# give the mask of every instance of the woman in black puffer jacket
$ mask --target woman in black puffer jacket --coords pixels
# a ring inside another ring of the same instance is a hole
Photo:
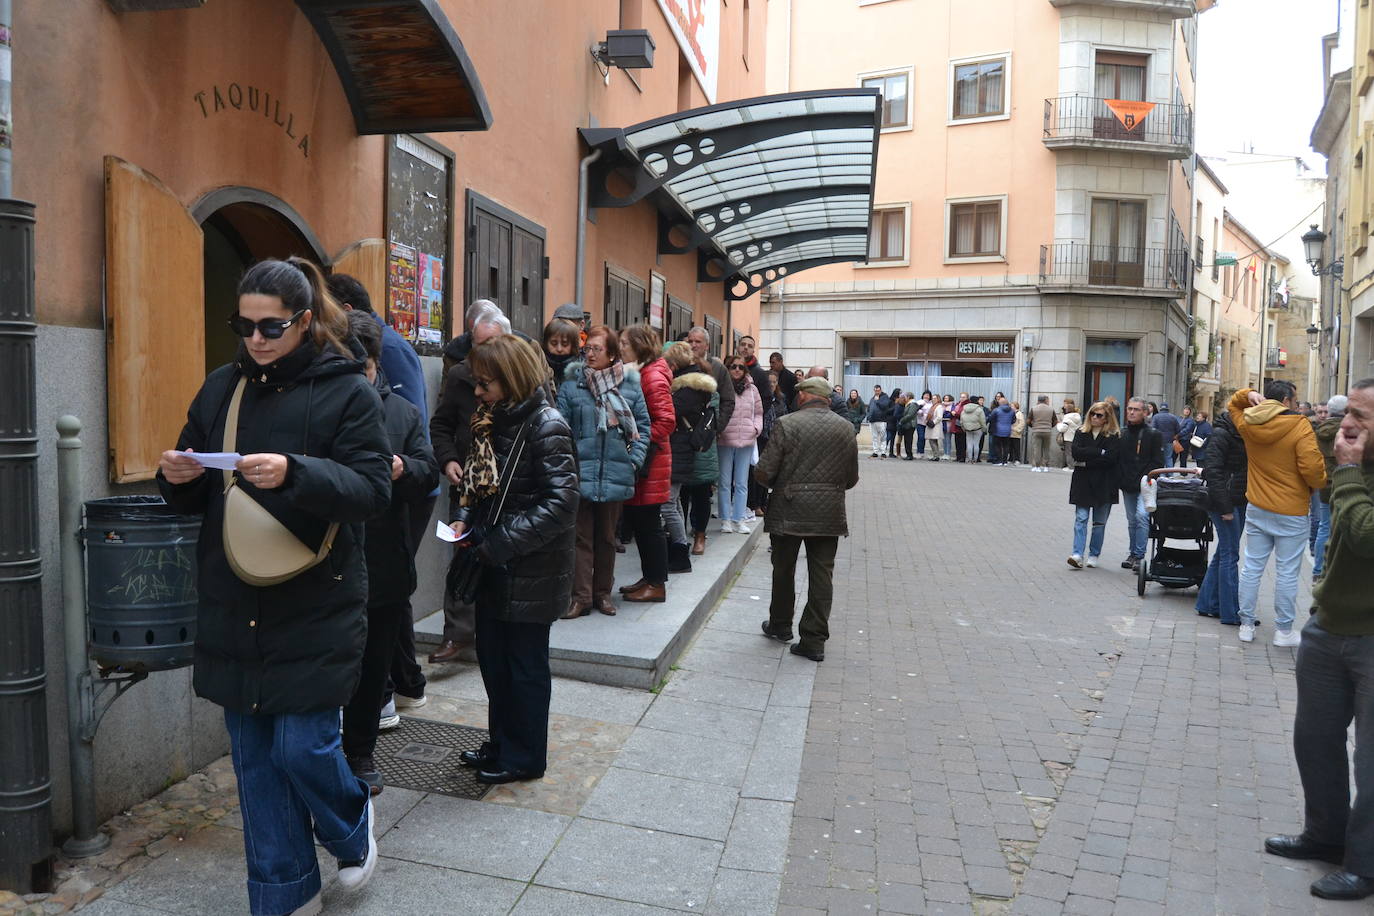
[[[224,707],[245,832],[250,910],[256,916],[273,916],[316,905],[322,884],[311,831],[340,863],[340,886],[354,891],[370,878],[377,856],[366,787],[350,770],[340,749],[340,708],[348,703],[358,683],[367,627],[367,579],[363,554],[364,522],[388,509],[391,493],[391,454],[378,393],[363,375],[364,361],[350,349],[347,318],[325,290],[323,278],[314,264],[294,258],[260,262],[249,269],[238,286],[238,310],[229,323],[243,341],[235,362],[212,371],[192,402],[176,449],[162,454],[157,481],[165,500],[180,513],[204,515],[198,543],[199,605],[193,683],[196,694]],[[230,567],[224,539],[226,489],[221,471],[208,472],[184,451],[222,452],[231,399],[242,384],[234,448],[241,453],[236,486],[313,551],[320,547],[332,522],[340,526],[324,560],[278,585],[251,585]]]
[[[1223,624],[1239,625],[1238,582],[1239,544],[1244,527],[1247,504],[1248,460],[1245,444],[1226,411],[1219,411],[1201,456],[1203,477],[1207,484],[1209,511],[1216,533],[1217,543],[1195,605],[1198,615],[1218,617]]]
[[[579,484],[572,433],[563,416],[547,402],[542,388],[548,370],[541,352],[513,335],[501,335],[473,348],[468,358],[480,404],[472,419],[473,446],[464,464],[459,509],[452,528],[461,535],[471,521],[474,535],[458,544],[475,552],[482,569],[475,599],[477,656],[489,702],[489,740],[477,751],[463,752],[462,762],[479,768],[477,780],[490,784],[541,778],[546,767],[548,710],[552,687],[548,653],[551,624],[569,608],[573,583]],[[498,503],[501,476],[513,474],[505,504],[496,518],[489,517]],[[505,462],[518,462],[508,471]]]

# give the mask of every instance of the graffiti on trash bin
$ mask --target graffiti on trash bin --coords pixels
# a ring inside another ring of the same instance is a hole
[[[107,589],[106,595],[119,597],[129,603],[195,600],[194,566],[189,551],[176,547],[159,548],[144,548],[133,551],[125,563],[116,582]]]

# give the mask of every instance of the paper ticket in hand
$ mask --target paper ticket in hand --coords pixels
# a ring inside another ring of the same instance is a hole
[[[461,536],[455,534],[451,526],[440,521],[436,521],[436,526],[435,535],[441,540],[452,543],[461,541],[467,538],[471,534],[471,529],[466,529]]]
[[[220,470],[233,470],[242,457],[239,453],[200,453],[183,451],[179,453],[195,460],[203,467]]]

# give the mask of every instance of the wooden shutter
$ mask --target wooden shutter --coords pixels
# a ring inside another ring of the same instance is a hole
[[[386,287],[387,245],[383,239],[372,238],[358,241],[348,247],[334,259],[332,272],[347,274],[356,278],[366,290],[372,302],[374,311],[384,316],[386,307]]]
[[[123,484],[153,478],[162,451],[175,447],[188,407],[204,379],[205,341],[203,310],[203,241],[201,227],[170,190],[149,173],[116,157],[105,157],[106,247],[105,253],[108,418],[112,481]]]

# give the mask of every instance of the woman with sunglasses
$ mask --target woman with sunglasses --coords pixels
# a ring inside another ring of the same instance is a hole
[[[729,358],[726,364],[735,394],[736,406],[725,427],[720,430],[718,447],[720,471],[718,486],[718,509],[722,533],[751,534],[748,523],[752,518],[746,516],[749,472],[755,458],[757,438],[762,433],[763,409],[761,398],[742,357],[736,355]]]
[[[1067,563],[1075,569],[1098,566],[1105,533],[1105,527],[1112,508],[1116,503],[1120,472],[1120,428],[1115,414],[1107,403],[1100,401],[1089,407],[1087,422],[1073,437],[1071,447],[1075,465],[1070,485],[1069,500],[1076,507],[1072,552]],[[1091,518],[1091,540],[1088,536],[1088,526]],[[1085,545],[1088,552],[1084,558]]]
[[[367,628],[367,583],[363,550],[363,522],[386,511],[391,498],[392,456],[378,394],[364,376],[364,360],[351,349],[346,315],[327,293],[320,270],[306,260],[262,261],[249,269],[238,286],[238,310],[229,323],[242,342],[235,361],[210,373],[192,403],[176,449],[162,454],[157,479],[165,499],[179,512],[204,516],[198,543],[199,605],[193,681],[196,694],[224,707],[243,820],[250,908],[255,916],[320,912],[321,878],[313,838],[339,861],[339,887],[355,891],[370,879],[378,856],[368,786],[351,772],[340,747],[340,714],[358,685]],[[313,551],[321,546],[334,523],[338,529],[324,561],[277,585],[249,585],[232,570],[224,549],[225,490],[219,471],[209,475],[190,453],[223,451],[230,401],[243,380],[236,429],[238,487]]]

